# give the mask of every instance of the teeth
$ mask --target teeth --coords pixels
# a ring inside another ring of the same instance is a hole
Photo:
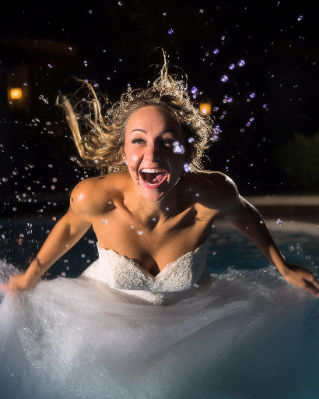
[[[166,173],[162,170],[158,169],[142,169],[141,172],[144,173]]]

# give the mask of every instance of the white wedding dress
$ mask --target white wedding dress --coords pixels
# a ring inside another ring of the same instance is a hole
[[[194,252],[188,253],[169,265],[154,277],[135,262],[111,250],[99,249],[99,258],[77,279],[58,278],[54,280],[40,282],[33,290],[15,295],[5,295],[0,307],[0,397],[4,399],[22,398],[71,399],[79,398],[92,399],[108,398],[151,399],[188,398],[241,399],[299,399],[319,397],[319,355],[318,351],[319,325],[319,314],[316,300],[286,284],[272,267],[251,271],[230,270],[221,275],[210,275],[206,266],[207,246],[206,242]],[[4,281],[14,269],[1,261],[0,274]]]

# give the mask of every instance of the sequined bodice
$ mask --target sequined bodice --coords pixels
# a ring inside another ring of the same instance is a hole
[[[173,262],[168,264],[163,270],[154,277],[144,269],[135,261],[117,253],[112,250],[108,250],[98,247],[99,253],[99,259],[90,266],[83,274],[83,276],[108,283],[113,288],[128,291],[132,294],[148,299],[152,300],[154,296],[160,299],[168,293],[176,293],[185,291],[197,285],[206,267],[206,263],[208,243],[206,242],[193,252],[188,252]],[[141,294],[142,291],[152,295],[148,295]]]

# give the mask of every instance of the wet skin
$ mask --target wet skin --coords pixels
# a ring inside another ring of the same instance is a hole
[[[193,251],[209,237],[214,218],[220,216],[225,218],[256,244],[263,254],[273,263],[288,282],[319,296],[319,284],[309,270],[287,263],[274,243],[260,215],[253,206],[240,196],[234,183],[226,175],[216,172],[209,174],[184,173],[183,166],[187,155],[173,152],[174,141],[185,147],[185,138],[179,124],[166,110],[159,106],[147,106],[136,111],[129,119],[126,128],[125,143],[121,153],[128,166],[128,172],[111,174],[102,179],[100,177],[88,179],[78,184],[72,192],[69,211],[55,226],[27,271],[19,276],[13,276],[8,284],[3,285],[1,289],[9,291],[19,291],[33,287],[47,269],[82,237],[92,225],[101,247],[113,250],[136,261],[151,274],[156,275],[171,263],[189,251]]]

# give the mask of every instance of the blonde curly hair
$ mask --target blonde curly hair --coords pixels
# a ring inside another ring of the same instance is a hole
[[[204,171],[202,163],[204,152],[209,146],[209,140],[215,140],[213,133],[213,122],[212,118],[200,112],[191,101],[187,91],[187,81],[177,79],[177,75],[169,75],[167,59],[164,53],[164,64],[158,77],[150,88],[133,90],[129,87],[127,91],[121,95],[120,100],[112,105],[106,96],[99,97],[91,84],[85,81],[77,79],[88,89],[88,97],[79,101],[73,106],[67,96],[62,95],[57,98],[57,105],[64,107],[67,121],[73,135],[74,140],[80,156],[84,162],[85,166],[98,168],[102,173],[109,172],[126,171],[127,167],[123,160],[120,150],[124,146],[126,126],[129,119],[134,112],[141,108],[152,105],[160,106],[166,110],[180,123],[186,139],[186,159],[192,172]],[[87,132],[81,136],[79,125],[79,121]]]

